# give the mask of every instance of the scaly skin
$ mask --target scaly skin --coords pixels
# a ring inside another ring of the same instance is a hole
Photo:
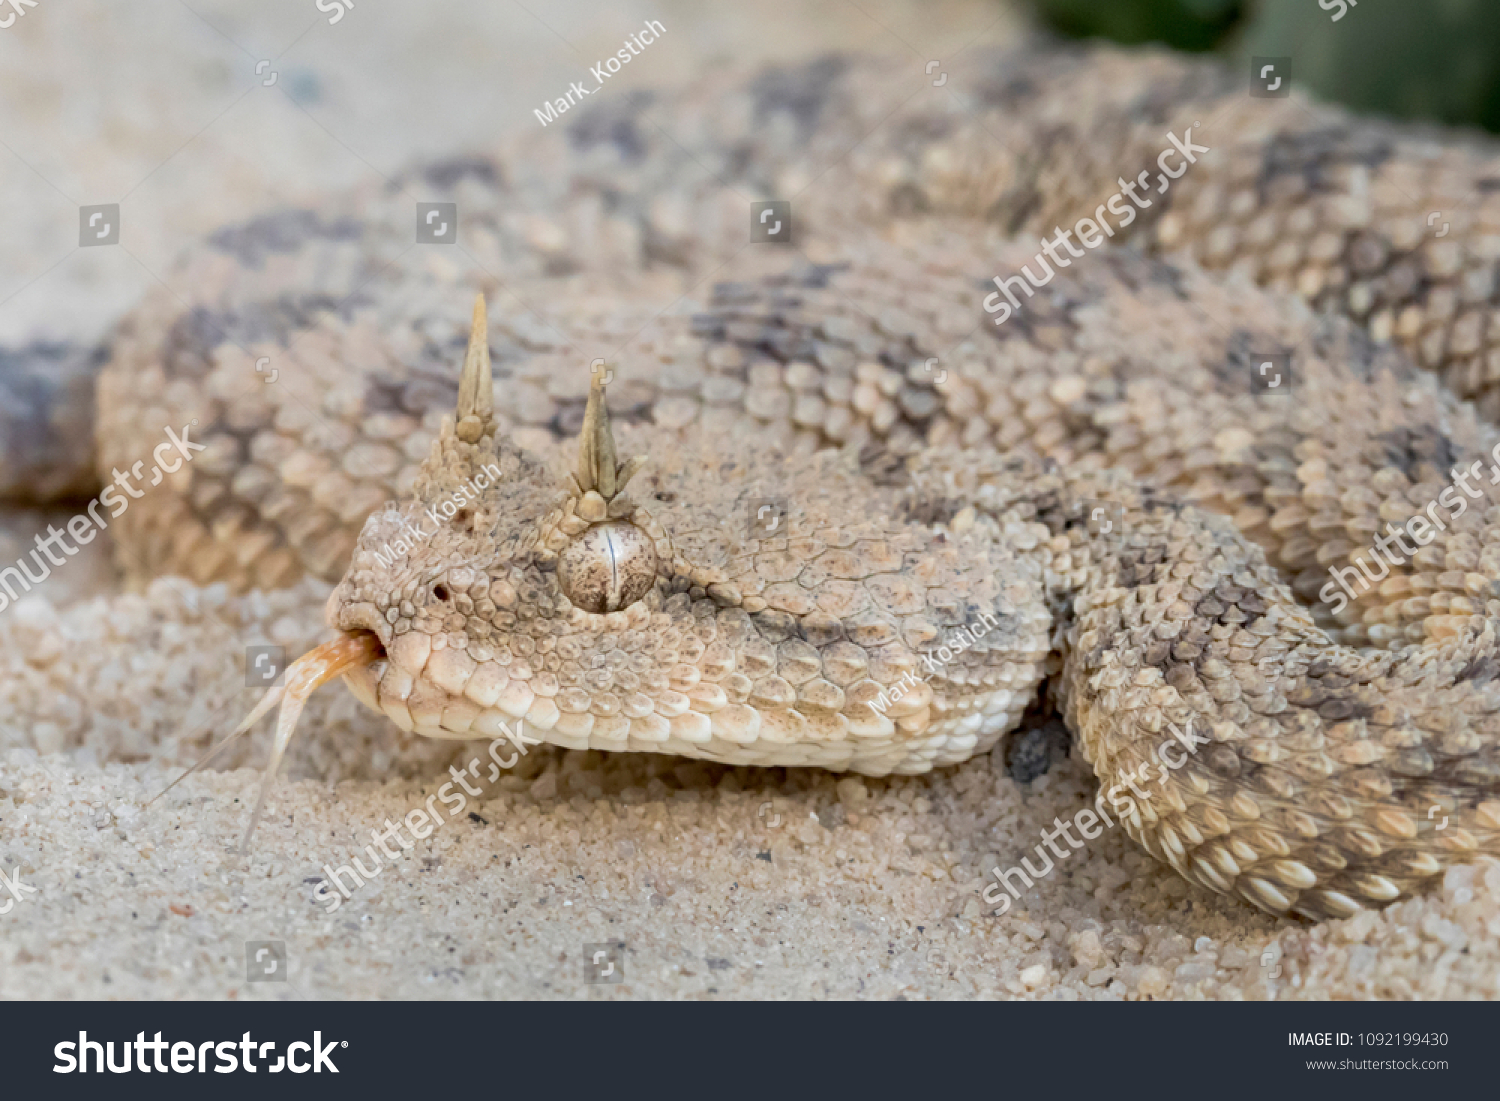
[[[729,761],[917,772],[983,751],[1013,726],[1045,676],[1107,792],[1155,753],[1170,722],[1210,739],[1124,822],[1136,839],[1191,879],[1277,912],[1340,916],[1417,890],[1446,863],[1500,846],[1495,619],[1500,490],[1486,478],[1428,546],[1336,612],[1316,595],[1381,529],[1422,511],[1447,484],[1449,468],[1487,459],[1500,435],[1406,355],[1494,413],[1493,260],[1500,166],[1486,148],[1431,142],[1294,101],[1252,101],[1222,73],[1158,56],[1099,52],[956,62],[947,99],[898,66],[829,61],[744,86],[715,79],[677,100],[622,97],[501,157],[440,166],[402,181],[428,199],[460,202],[474,281],[440,253],[406,246],[410,196],[382,190],[224,230],[174,280],[191,298],[160,295],[126,322],[98,391],[101,472],[148,455],[161,426],[197,421],[210,449],[133,505],[113,529],[127,570],[276,587],[306,572],[343,579],[328,608],[333,626],[376,632],[386,656],[347,679],[359,697],[404,726],[437,736],[487,737],[515,716],[559,744],[677,752]],[[1119,243],[1078,261],[1000,328],[980,308],[991,276],[1016,274],[1052,228],[1087,214],[1189,127],[1210,148]],[[622,451],[650,457],[626,493],[593,500],[541,461],[572,463],[592,357],[608,359]],[[607,615],[569,599],[558,566],[574,546],[597,590],[604,518],[651,545],[648,589]],[[464,347],[460,286],[498,282],[501,320],[487,339],[499,404],[462,432],[452,365]],[[720,183],[795,196],[799,250],[741,253],[745,201]],[[504,473],[479,502],[388,566],[374,554],[491,461]],[[1294,351],[1293,399],[1251,394],[1253,358]],[[747,533],[751,500],[788,500],[789,536],[768,546]],[[998,623],[936,672],[922,657],[984,613]],[[1096,502],[1122,505],[1123,532],[1089,533]],[[914,671],[931,676],[883,712],[871,705]],[[1452,224],[1443,239],[1426,231],[1432,208]],[[1317,319],[1303,301],[1349,316]]]
[[[598,355],[624,365],[613,399],[637,418],[653,417],[660,401],[674,422],[697,415],[694,389],[706,374],[699,348],[651,320],[685,293],[708,295],[704,280],[740,279],[764,257],[744,246],[748,197],[793,195],[799,249],[834,264],[856,258],[873,236],[908,236],[902,299],[934,263],[969,281],[958,321],[917,331],[930,355],[942,355],[975,326],[988,279],[1017,273],[1053,228],[1094,212],[1124,178],[1150,166],[1154,203],[1111,243],[1192,256],[1355,317],[1377,338],[1392,336],[1494,421],[1500,413],[1500,340],[1488,319],[1500,301],[1493,274],[1500,249],[1500,164],[1491,145],[1432,139],[1300,101],[1250,99],[1240,81],[1212,66],[1150,52],[1031,50],[956,58],[941,91],[914,65],[832,59],[753,78],[714,74],[673,98],[637,93],[592,104],[568,129],[535,132],[496,155],[431,164],[382,187],[340,196],[318,211],[282,211],[217,232],[124,325],[100,384],[99,469],[104,478],[150,453],[163,424],[189,414],[220,453],[121,518],[121,566],[138,580],[169,569],[238,586],[282,586],[306,570],[332,580],[346,563],[360,520],[381,501],[408,491],[452,394],[448,363],[463,348],[465,287],[491,291],[497,317],[495,358],[507,425],[559,440],[576,430],[583,392],[574,372]],[[410,244],[414,200],[459,202],[463,251]],[[1211,147],[1164,195],[1153,193],[1158,154],[1192,126],[1194,143]],[[764,384],[737,399],[720,386],[707,401],[750,412],[756,425],[778,432],[791,419]],[[887,302],[854,299],[853,317],[878,316]],[[952,237],[963,237],[964,267],[944,255]],[[955,231],[949,239],[923,235],[935,220]]]
[[[1402,897],[1458,859],[1500,850],[1500,684],[1495,684],[1499,599],[1425,625],[1428,638],[1394,653],[1342,646],[1316,625],[1257,547],[1226,520],[1110,471],[1053,470],[1034,460],[948,447],[897,457],[876,447],[789,458],[763,443],[657,428],[625,437],[665,460],[618,489],[616,448],[601,401],[589,404],[575,473],[564,479],[508,440],[474,386],[490,377],[478,326],[456,414],[446,420],[408,500],[373,515],[327,608],[330,626],[378,637],[381,656],[346,678],[356,696],[406,729],[441,738],[498,738],[521,719],[527,733],[567,747],[677,753],[744,765],[817,765],[875,774],[923,772],[986,750],[1016,724],[1059,649],[1058,700],[1131,836],[1193,881],[1278,913],[1339,917]],[[1141,778],[1172,727],[1191,733],[1172,770],[1144,774],[1160,793],[1133,801],[1119,791]],[[749,526],[760,500],[785,501],[785,532],[763,537]],[[1096,501],[1119,505],[1122,528],[1103,532],[1088,521]],[[595,610],[600,585],[613,585],[610,611]],[[1435,831],[1425,812],[1441,807],[1448,827]]]

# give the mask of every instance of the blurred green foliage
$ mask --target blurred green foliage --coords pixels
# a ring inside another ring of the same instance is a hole
[[[1127,44],[1160,42],[1181,50],[1200,51],[1212,49],[1243,16],[1241,0],[1035,0],[1044,20],[1057,30],[1072,37],[1100,37]]]
[[[1044,22],[1065,35],[1082,38],[1097,37],[1124,43],[1160,42],[1176,49],[1219,52],[1237,66],[1246,66],[1250,56],[1291,56],[1293,79],[1322,99],[1339,102],[1363,112],[1481,126],[1500,133],[1500,0],[1031,0]]]

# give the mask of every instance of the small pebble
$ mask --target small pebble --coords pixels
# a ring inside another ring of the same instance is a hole
[[[1140,973],[1137,983],[1137,989],[1143,996],[1160,996],[1166,989],[1167,977],[1161,969],[1154,966],[1146,966]]]
[[[847,777],[838,781],[836,788],[840,801],[847,807],[860,807],[870,800],[869,791],[865,785],[859,778]]]
[[[35,723],[32,728],[32,734],[37,752],[42,755],[54,754],[62,751],[65,745],[64,733],[58,725],[49,722]]]
[[[1072,944],[1072,952],[1075,962],[1080,966],[1090,970],[1098,968],[1105,958],[1103,947],[1097,932],[1091,930],[1075,935]]]
[[[1177,982],[1188,985],[1213,978],[1216,972],[1216,966],[1210,961],[1191,961],[1180,965],[1175,969],[1174,977]]]
[[[1018,977],[1024,985],[1034,990],[1050,984],[1049,974],[1047,966],[1039,963],[1026,968],[1019,973]]]

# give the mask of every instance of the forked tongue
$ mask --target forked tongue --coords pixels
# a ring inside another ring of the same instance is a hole
[[[164,795],[184,779],[205,766],[277,704],[281,703],[271,754],[263,775],[256,804],[240,852],[246,853],[269,792],[306,700],[322,685],[354,668],[366,666],[384,653],[373,632],[359,631],[345,634],[308,652],[288,666],[284,685],[271,688],[233,732],[211,749],[209,753],[154,798],[152,802]]]

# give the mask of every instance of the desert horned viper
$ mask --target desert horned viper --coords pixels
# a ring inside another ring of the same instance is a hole
[[[1410,894],[1451,863],[1500,850],[1500,478],[1489,476],[1500,390],[1500,157],[1478,140],[1423,135],[1293,99],[1257,100],[1218,69],[1154,53],[1082,50],[976,55],[951,63],[941,92],[913,66],[832,57],[743,79],[716,73],[677,97],[622,92],[494,154],[445,160],[313,209],[280,211],[220,230],[120,327],[97,385],[95,463],[105,479],[148,453],[164,425],[194,424],[206,451],[135,502],[111,529],[124,572],[270,589],[309,574],[337,581],[326,615],[340,636],[293,668],[276,753],[290,735],[299,698],[332,675],[403,728],[442,738],[493,738],[514,721],[556,745],[685,754],[726,762],[914,774],[981,754],[1016,725],[1044,679],[1104,790],[1120,791],[1178,730],[1192,752],[1122,819],[1131,836],[1190,880],[1279,913],[1339,917]],[[1037,263],[1039,238],[1089,215],[1138,177],[1149,200],[1111,242],[1064,265],[1001,326],[983,305],[1001,280]],[[410,244],[411,199],[456,201],[463,225],[460,250]],[[747,198],[792,195],[792,247],[745,244]],[[1375,539],[1415,516],[1430,538],[1365,585]],[[1267,355],[1290,356],[1287,390],[1255,392],[1253,374]],[[1168,185],[1156,166],[1183,140],[1196,155]],[[41,390],[38,408],[9,414],[42,424],[61,416]],[[55,492],[93,492],[86,466]],[[1330,601],[1331,569],[1351,581]]]

